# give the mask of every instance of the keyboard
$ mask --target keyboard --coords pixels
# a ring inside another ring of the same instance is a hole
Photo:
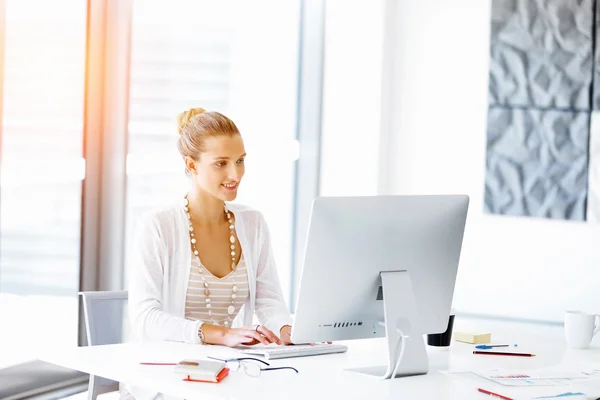
[[[347,345],[319,343],[320,344],[292,345],[266,345],[268,346],[258,345],[246,348],[239,351],[243,354],[250,355],[256,355],[261,356],[268,360],[296,357],[319,355],[337,353],[342,353],[347,351]]]

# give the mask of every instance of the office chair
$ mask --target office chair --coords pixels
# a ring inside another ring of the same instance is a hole
[[[107,291],[99,292],[79,292],[83,300],[83,304],[88,345],[91,346],[123,343],[126,338],[126,333],[128,325],[126,321],[127,315],[128,295],[128,291]],[[105,378],[90,375],[89,381],[88,400],[96,400],[97,395],[119,390],[118,382],[113,381]]]

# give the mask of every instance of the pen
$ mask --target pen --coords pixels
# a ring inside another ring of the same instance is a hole
[[[530,357],[534,357],[535,355],[536,354],[520,353],[501,352],[489,351],[473,351],[473,354],[488,355],[510,356]]]
[[[477,349],[489,349],[497,347],[509,347],[508,343],[503,345],[478,345],[474,347]]]
[[[173,365],[173,366],[177,364],[175,363],[170,363],[152,362],[141,362],[138,364],[143,365]]]
[[[510,398],[503,396],[499,394],[488,391],[484,389],[478,388],[478,391],[485,394],[500,398],[500,399],[509,400],[514,400]]]

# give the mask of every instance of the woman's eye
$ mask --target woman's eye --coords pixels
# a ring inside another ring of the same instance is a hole
[[[222,167],[226,165],[226,163],[224,162],[219,162],[215,164],[217,167]]]
[[[236,162],[239,164],[243,164],[245,160],[244,159],[240,159]]]

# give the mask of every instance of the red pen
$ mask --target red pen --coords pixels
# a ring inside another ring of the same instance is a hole
[[[510,356],[530,357],[534,357],[535,355],[536,354],[522,353],[516,353],[504,352],[484,351],[473,351],[473,354],[488,355]]]
[[[496,393],[491,392],[481,388],[478,388],[478,391],[485,394],[500,398],[500,399],[509,400],[514,400],[510,398]]]

